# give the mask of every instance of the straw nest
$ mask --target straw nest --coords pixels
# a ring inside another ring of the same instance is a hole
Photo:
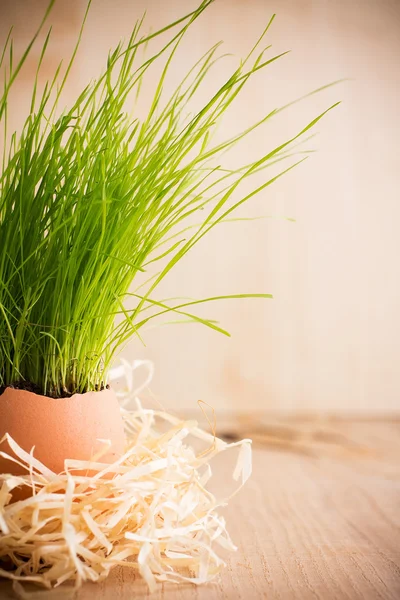
[[[233,447],[239,447],[239,455],[233,475],[239,489],[251,474],[251,444],[249,440],[229,444],[199,428],[195,421],[184,421],[166,412],[143,408],[137,398],[135,410],[121,408],[126,427],[127,443],[125,454],[113,464],[103,464],[99,455],[90,462],[66,460],[64,473],[56,474],[34,458],[34,451],[27,453],[8,436],[7,441],[15,456],[10,458],[26,468],[26,475],[0,474],[0,577],[12,579],[15,593],[21,598],[37,598],[38,591],[30,592],[21,584],[31,582],[50,590],[68,581],[74,590],[86,581],[103,581],[117,564],[137,569],[152,591],[159,581],[203,583],[211,580],[225,564],[220,555],[225,550],[235,550],[219,510],[230,498],[218,499],[206,488],[212,474],[210,462],[214,456]],[[21,486],[29,489],[27,499],[11,502],[12,490]]]

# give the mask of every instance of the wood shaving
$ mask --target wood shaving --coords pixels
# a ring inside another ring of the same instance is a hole
[[[236,447],[239,453],[233,476],[239,490],[251,474],[251,440],[245,440],[229,444],[198,427],[196,421],[184,421],[166,412],[143,408],[137,397],[134,411],[121,408],[126,427],[127,443],[125,455],[112,464],[102,464],[100,455],[89,461],[66,460],[64,473],[55,474],[15,443],[9,436],[5,436],[16,457],[9,458],[25,466],[26,474],[22,476],[0,474],[0,563],[8,567],[0,569],[0,576],[12,580],[15,594],[25,600],[42,597],[44,593],[27,591],[21,584],[31,582],[51,591],[65,582],[72,582],[74,590],[86,581],[98,582],[104,580],[115,566],[124,565],[138,570],[152,592],[159,581],[203,583],[210,581],[225,564],[220,555],[222,551],[235,549],[218,508],[225,505],[230,498],[217,499],[206,487],[212,475],[210,461],[216,455]],[[11,503],[11,491],[18,486],[29,487],[29,498]],[[200,441],[203,446],[201,452],[194,449]]]

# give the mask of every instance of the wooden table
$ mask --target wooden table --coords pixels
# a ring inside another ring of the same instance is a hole
[[[234,437],[240,428],[255,438],[254,461],[254,475],[243,491],[234,498],[225,513],[232,537],[238,546],[238,552],[227,557],[228,566],[216,583],[201,587],[161,585],[156,593],[149,595],[143,582],[128,569],[116,568],[106,582],[99,585],[87,584],[74,596],[75,600],[130,600],[134,598],[149,598],[161,600],[256,600],[264,598],[282,600],[385,599],[398,600],[400,596],[400,422],[362,422],[336,421],[311,422],[258,420],[249,421],[245,419],[229,430]],[[218,475],[219,485],[228,485],[227,473],[220,463]],[[0,598],[11,597],[8,582],[0,583]]]

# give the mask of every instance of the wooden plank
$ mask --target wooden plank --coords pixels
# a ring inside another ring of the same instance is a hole
[[[225,511],[231,534],[238,547],[238,552],[227,557],[227,567],[217,582],[203,587],[163,585],[150,597],[142,580],[127,568],[115,568],[107,581],[99,585],[87,584],[74,596],[75,600],[129,600],[133,597],[163,600],[257,600],[265,598],[272,600],[336,600],[380,599],[397,600],[400,596],[400,429],[399,423],[348,423],[340,421],[329,425],[332,436],[352,442],[354,448],[363,448],[363,452],[342,451],[332,452],[333,443],[315,445],[318,451],[310,453],[290,445],[259,447],[254,450],[254,473],[251,480]],[[228,471],[222,462],[216,466],[217,489],[225,491],[230,484]],[[297,431],[311,435],[311,425],[297,425]],[[8,597],[9,584],[1,584],[0,597]],[[316,427],[313,431],[327,432],[327,425]]]

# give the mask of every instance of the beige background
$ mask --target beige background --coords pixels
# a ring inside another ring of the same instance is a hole
[[[242,147],[251,158],[296,131],[319,112],[340,98],[343,104],[318,126],[319,136],[311,145],[319,152],[244,208],[240,216],[284,215],[296,218],[296,223],[275,219],[225,225],[213,233],[178,267],[160,291],[160,296],[206,296],[227,293],[268,291],[275,295],[272,301],[232,301],[204,308],[200,314],[218,319],[233,334],[230,340],[197,325],[158,327],[145,332],[146,348],[135,342],[123,351],[127,358],[151,358],[157,368],[152,390],[167,408],[192,409],[200,397],[222,412],[245,409],[301,412],[392,413],[400,410],[400,285],[399,278],[400,166],[399,162],[400,4],[397,0],[217,0],[195,26],[177,59],[176,77],[217,40],[225,40],[224,50],[243,57],[273,12],[279,13],[269,37],[275,52],[290,49],[294,51],[252,82],[224,123],[224,134],[237,131],[262,114],[332,80],[347,77],[349,81],[302,102]],[[87,28],[68,94],[100,70],[109,48],[127,33],[146,8],[148,25],[154,29],[196,6],[196,0],[94,0]],[[53,13],[54,41],[46,66],[49,72],[73,44],[84,8],[85,0],[59,1]],[[46,0],[0,0],[0,39],[14,22],[16,47],[22,48],[46,5]],[[26,105],[25,87],[29,81],[29,68],[22,74],[14,119]],[[220,82],[224,72],[217,70],[215,77]],[[227,64],[232,68],[236,59],[229,58]]]

